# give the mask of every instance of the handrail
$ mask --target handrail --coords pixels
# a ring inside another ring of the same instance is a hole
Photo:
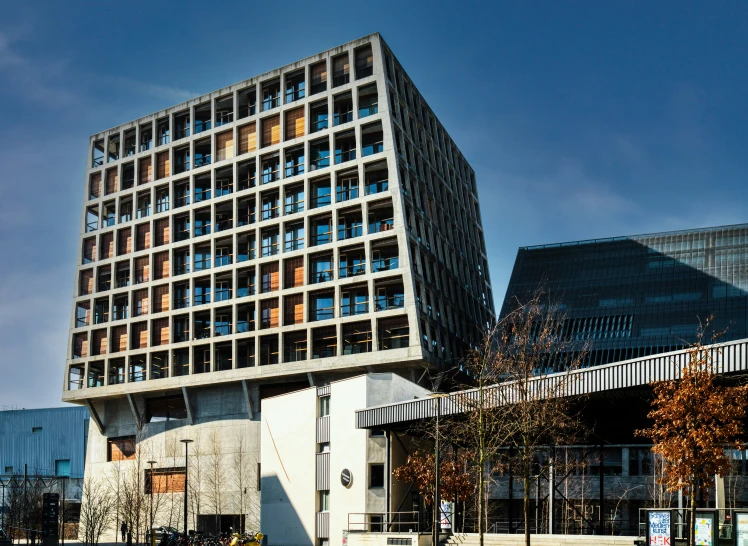
[[[411,532],[416,533],[420,532],[420,514],[416,511],[402,512],[378,512],[348,513],[347,524],[347,532]],[[371,515],[382,519],[379,521],[371,522]]]

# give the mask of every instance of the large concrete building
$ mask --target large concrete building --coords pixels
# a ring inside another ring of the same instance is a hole
[[[179,440],[190,439],[198,462],[220,441],[223,468],[235,465],[238,456],[256,481],[259,464],[261,399],[367,372],[392,372],[417,382],[427,370],[450,370],[494,314],[474,172],[379,35],[374,34],[92,136],[89,145],[80,241],[63,394],[64,401],[88,405],[94,424],[89,439],[87,472],[102,477],[124,463],[137,466],[153,458],[161,490],[179,493],[186,467]],[[191,508],[190,526],[226,525],[217,515],[250,516],[242,485],[229,483],[222,504],[206,501]],[[159,514],[157,523],[179,523],[178,510]]]
[[[566,317],[569,334],[592,343],[588,361],[589,365],[597,365],[681,349],[695,340],[700,323],[713,316],[713,333],[722,332],[721,341],[748,339],[748,224],[541,245],[519,249],[502,310],[506,314],[517,297],[521,300],[539,287],[544,287]]]

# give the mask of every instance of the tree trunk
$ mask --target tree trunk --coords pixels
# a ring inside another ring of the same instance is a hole
[[[478,514],[478,524],[479,546],[484,546],[484,515],[486,508],[484,494],[484,473],[482,464],[479,470],[478,487],[478,497],[479,501]]]
[[[529,468],[523,469],[524,493],[523,512],[524,510],[524,524],[525,546],[530,546],[530,527],[529,523],[530,503],[529,493],[530,489],[530,483]]]
[[[688,542],[689,546],[694,546],[695,542],[695,526],[696,520],[695,516],[696,502],[696,487],[697,481],[695,477],[692,477],[691,482],[690,500],[691,510],[689,528],[689,540]]]

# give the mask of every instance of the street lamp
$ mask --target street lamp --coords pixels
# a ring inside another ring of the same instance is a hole
[[[61,546],[64,546],[65,532],[65,487],[67,476],[61,476],[62,484],[61,512],[62,525],[61,540]]]
[[[181,442],[185,444],[185,470],[184,493],[184,532],[185,544],[187,540],[188,520],[187,522],[188,514],[188,445],[194,441],[190,439],[182,439]]]
[[[153,493],[154,495],[153,487],[153,483],[154,475],[153,470],[153,466],[157,462],[152,460],[147,462],[150,466],[150,521],[149,534],[151,546],[155,546],[155,536],[153,528]]]

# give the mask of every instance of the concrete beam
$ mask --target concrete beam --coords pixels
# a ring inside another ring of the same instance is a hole
[[[314,387],[315,385],[312,373],[311,372],[307,372],[307,376],[310,386],[310,387]]]
[[[185,404],[187,415],[188,420],[190,425],[194,425],[194,421],[192,409],[190,401],[186,387],[182,386],[184,387],[181,388]]]
[[[242,380],[241,382],[244,394],[245,403],[248,415],[250,421],[253,420],[254,416],[252,401],[251,394],[250,396],[249,386],[246,380]]]
[[[127,399],[134,416],[136,424],[138,430],[141,431],[143,427],[143,422],[141,414],[139,410],[132,394],[127,394]]]
[[[99,416],[91,399],[86,399],[85,401],[90,413],[91,418],[96,425],[101,435],[104,435],[105,431],[105,428],[102,421]]]

